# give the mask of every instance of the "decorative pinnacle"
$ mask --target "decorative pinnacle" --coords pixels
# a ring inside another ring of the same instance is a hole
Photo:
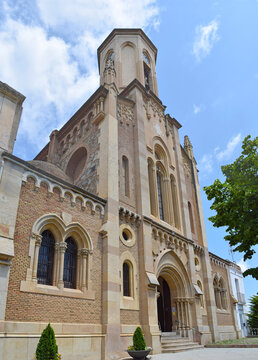
[[[190,159],[193,159],[193,147],[190,141],[188,136],[186,134],[184,137],[184,148],[188,155]]]

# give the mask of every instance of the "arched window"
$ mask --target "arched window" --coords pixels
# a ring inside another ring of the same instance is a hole
[[[224,283],[224,280],[221,278],[219,282],[219,287],[221,303],[221,307],[226,310],[227,308],[227,300],[226,291]]]
[[[200,301],[201,307],[204,307],[204,296],[202,293],[200,296]],[[203,293],[203,289],[202,284],[198,279],[197,284],[198,286]]]
[[[143,53],[143,57],[144,75],[144,79],[145,87],[147,90],[152,89],[151,69],[150,60],[148,55],[144,52]]]
[[[114,59],[115,55],[113,51],[109,52],[109,53],[106,59],[105,65],[105,69],[109,68],[113,69],[114,67]]]
[[[162,188],[162,174],[157,166],[157,183],[158,197],[159,211],[159,215],[161,220],[164,220],[164,210],[163,205]]]
[[[221,309],[221,300],[219,287],[218,282],[218,280],[215,276],[213,283],[214,288],[214,292],[216,307],[219,309]]]
[[[122,194],[128,197],[129,197],[129,165],[128,160],[126,156],[123,156],[122,159]]]
[[[80,129],[79,136],[82,137],[83,137],[84,133],[85,123],[85,119],[83,119],[80,124]]]
[[[192,234],[193,233],[195,232],[194,227],[194,222],[193,218],[192,207],[190,202],[188,202],[188,210],[190,222],[191,230]]]
[[[124,262],[123,265],[123,296],[127,296],[128,297],[132,296],[131,286],[131,282],[130,265],[129,266],[128,262]]]
[[[53,267],[54,252],[55,240],[52,234],[49,230],[46,230],[41,233],[42,237],[38,258],[37,277],[37,281],[39,284],[52,285]]]
[[[130,43],[127,43],[122,46],[121,52],[121,56],[122,76],[122,82],[123,86],[126,86],[132,81],[136,78],[137,71],[136,66],[135,50],[134,45]]]
[[[70,238],[67,238],[65,242],[66,242],[67,246],[64,257],[64,264],[63,277],[64,287],[69,288],[76,288],[76,269],[77,251],[77,247],[72,237],[68,237]]]
[[[175,179],[173,175],[172,174],[170,178],[171,190],[172,199],[173,217],[174,217],[173,222],[176,228],[180,229],[180,221],[178,205],[177,190],[176,183]]]
[[[154,165],[151,159],[148,159],[148,173],[149,187],[150,205],[151,214],[155,216],[156,216],[155,196],[155,190],[154,173]]]

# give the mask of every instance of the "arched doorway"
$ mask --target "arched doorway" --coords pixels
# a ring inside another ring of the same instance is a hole
[[[161,254],[157,262],[156,271],[159,284],[157,288],[157,318],[159,327],[162,332],[176,332],[182,336],[188,336],[188,331],[191,326],[192,320],[191,321],[190,300],[192,297],[192,290],[190,281],[187,273],[187,269],[183,262],[174,251],[166,251],[165,254]],[[180,254],[182,259],[184,254]]]
[[[172,315],[171,300],[170,289],[168,284],[165,279],[160,276],[158,279],[160,285],[158,287],[159,296],[157,302],[158,318],[159,326],[162,332],[171,332],[172,330]]]

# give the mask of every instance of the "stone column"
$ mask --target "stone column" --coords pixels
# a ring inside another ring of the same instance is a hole
[[[38,262],[39,250],[41,245],[42,237],[41,235],[35,235],[35,240],[34,257],[33,262],[32,279],[33,281],[37,281],[37,274]]]
[[[57,286],[59,270],[59,243],[55,243],[55,249],[54,260],[53,277],[53,286]]]
[[[182,317],[182,321],[183,335],[185,338],[186,334],[186,323],[185,310],[184,301],[182,298],[180,305],[181,305]]]
[[[102,349],[102,359],[109,360],[116,357],[120,358],[121,351],[120,332],[120,278],[119,273],[120,267],[119,244],[119,190],[118,145],[117,90],[114,84],[106,85],[108,93],[105,99],[104,108],[105,116],[102,122],[99,123],[100,134],[99,139],[100,148],[99,153],[99,179],[98,188],[99,196],[103,197],[107,200],[104,223],[100,232],[102,236],[103,261],[102,296],[102,329],[105,336],[104,340],[105,344]]]
[[[80,280],[81,264],[81,254],[79,249],[77,252],[77,260],[76,275],[76,289],[80,289],[80,284],[81,284]]]
[[[87,249],[81,249],[81,254],[82,266],[82,270],[81,283],[82,291],[85,292],[87,288],[87,262],[88,254],[89,250]]]
[[[64,285],[63,279],[64,261],[64,256],[67,246],[68,245],[64,242],[60,242],[62,243],[59,243],[59,256],[60,259],[59,264],[59,272],[58,283],[58,287],[61,289],[63,289]]]

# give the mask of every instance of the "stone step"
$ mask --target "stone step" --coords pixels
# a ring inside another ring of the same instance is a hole
[[[162,332],[161,336],[163,337],[164,336],[173,336],[177,335],[176,331],[171,331],[173,332]]]
[[[198,343],[192,342],[187,342],[189,343],[183,342],[179,342],[177,343],[172,343],[162,344],[162,348],[165,348],[163,349],[170,347],[185,346],[189,347],[190,346],[200,345]]]
[[[172,339],[161,339],[161,344],[172,343],[176,343],[180,342],[185,343],[191,342],[192,341],[187,338],[178,337],[180,338]]]
[[[188,347],[186,346],[178,346],[164,349],[163,347],[162,349],[162,353],[175,353],[183,351],[199,349],[203,348],[205,346],[201,345],[197,344],[198,345],[192,345]]]
[[[198,343],[192,342],[187,343],[181,342],[177,342],[179,343],[172,343],[162,344],[162,348],[166,349],[164,348],[180,347],[178,346],[183,347],[189,347],[199,345]]]

